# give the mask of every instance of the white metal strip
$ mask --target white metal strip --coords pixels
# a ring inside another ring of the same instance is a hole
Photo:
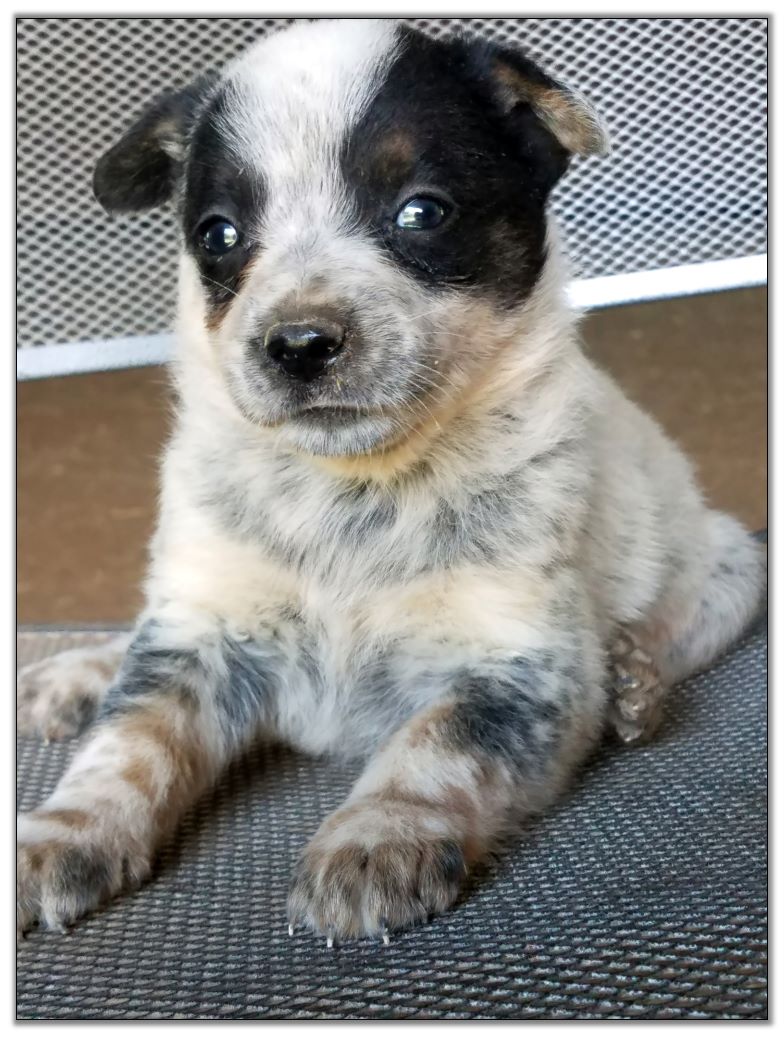
[[[609,306],[760,285],[767,284],[767,253],[752,256],[684,265],[575,281],[569,287],[569,297],[572,304],[580,308],[593,309]]]
[[[576,307],[587,310],[644,301],[767,284],[767,254],[573,281],[568,290],[569,301]],[[172,336],[168,334],[73,342],[17,349],[17,380],[25,380],[166,363],[170,356]]]
[[[160,364],[167,361],[170,354],[172,337],[168,334],[70,342],[17,349],[17,381],[65,375]]]

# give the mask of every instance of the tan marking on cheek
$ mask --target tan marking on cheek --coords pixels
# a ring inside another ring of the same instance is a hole
[[[206,327],[210,332],[214,332],[218,331],[230,308],[231,303],[233,297],[223,303],[217,304],[209,303],[208,314],[205,321]]]
[[[478,300],[461,312],[460,320],[447,321],[443,333],[452,354],[458,351],[455,342],[466,343],[466,350],[460,353],[457,367],[451,366],[450,381],[439,390],[422,398],[410,408],[414,418],[399,437],[377,450],[354,456],[307,456],[311,463],[341,478],[389,484],[424,458],[440,439],[447,438],[457,419],[473,414],[484,415],[497,402],[507,398],[517,376],[522,380],[522,372],[499,371],[499,358],[512,354],[519,358],[526,356],[513,348],[520,340],[520,329],[515,325],[506,326],[498,317],[497,310]],[[484,329],[484,334],[477,335],[476,328]],[[470,342],[470,357],[466,354]]]
[[[230,293],[226,300],[216,305],[211,302],[207,302],[207,315],[205,321],[207,329],[211,332],[217,332],[231,309],[248,277],[252,264],[250,258],[239,272],[233,285],[225,290]]]
[[[235,296],[230,296],[227,301],[217,304],[209,303],[205,323],[208,330],[213,333],[218,331],[229,311]]]
[[[34,812],[34,816],[37,821],[54,822],[78,831],[84,830],[94,822],[94,816],[82,810],[61,808]]]

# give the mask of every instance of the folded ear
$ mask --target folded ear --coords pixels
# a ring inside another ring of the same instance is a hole
[[[567,152],[583,156],[596,155],[603,156],[609,153],[609,140],[605,127],[587,100],[548,76],[533,62],[521,54],[506,49],[498,51],[492,60],[490,74],[496,85],[500,101],[510,113],[518,105],[529,105],[533,112]]]
[[[606,155],[609,151],[609,140],[605,128],[588,101],[549,76],[530,59],[518,50],[483,41],[476,41],[472,46],[474,50],[473,61],[475,69],[479,68],[485,85],[489,87],[504,115],[513,117],[533,114],[554,140],[569,155]]]
[[[108,212],[137,212],[160,206],[170,199],[183,169],[188,137],[196,115],[208,92],[212,77],[203,77],[190,86],[178,91],[168,91],[152,101],[116,144],[98,160],[93,177],[93,190],[96,198]]]

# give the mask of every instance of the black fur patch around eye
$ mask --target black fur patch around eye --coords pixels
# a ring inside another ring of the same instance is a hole
[[[225,118],[228,112],[228,99],[225,90],[219,90],[204,110],[193,133],[189,149],[182,214],[185,246],[197,262],[210,306],[210,323],[218,322],[238,291],[247,265],[260,247],[255,235],[264,195],[264,187],[258,173],[247,168],[238,157],[227,135]],[[236,227],[241,237],[235,248],[221,256],[210,255],[200,244],[198,231],[212,217],[223,217]]]
[[[541,271],[545,257],[545,207],[548,194],[567,165],[568,155],[526,105],[506,113],[493,95],[489,70],[483,79],[484,47],[460,40],[438,41],[404,30],[402,46],[379,91],[345,145],[342,161],[344,175],[353,192],[360,214],[397,262],[432,287],[473,285],[505,305],[516,305],[529,294]],[[433,231],[406,231],[394,226],[396,209],[412,195],[441,192],[454,203],[455,212]]]

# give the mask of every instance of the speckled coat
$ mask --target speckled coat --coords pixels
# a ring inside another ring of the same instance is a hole
[[[303,852],[291,886],[290,919],[332,939],[382,935],[450,907],[465,873],[522,819],[550,805],[610,721],[628,740],[651,734],[662,689],[711,662],[747,625],[763,593],[765,557],[738,523],[705,507],[683,454],[582,354],[574,315],[564,301],[564,267],[546,199],[573,156],[603,153],[605,133],[589,106],[518,53],[467,40],[437,43],[387,20],[303,23],[264,40],[223,72],[156,101],[97,166],[95,193],[110,210],[141,210],[172,200],[182,228],[174,430],[163,460],[159,525],[151,548],[146,607],[133,634],[99,650],[77,650],[29,668],[19,678],[19,728],[50,737],[69,737],[96,711],[97,721],[51,798],[19,821],[19,921],[60,927],[146,875],[159,841],[232,756],[264,732],[310,752],[365,757],[367,768],[343,807],[326,820]],[[329,347],[307,359],[271,347],[290,326],[332,330]]]

